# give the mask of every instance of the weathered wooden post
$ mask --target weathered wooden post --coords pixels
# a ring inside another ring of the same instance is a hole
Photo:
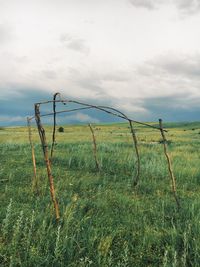
[[[48,154],[48,147],[46,139],[45,131],[42,125],[40,117],[40,112],[39,108],[40,106],[39,104],[35,104],[35,118],[37,125],[40,138],[44,155],[44,160],[45,160],[48,177],[49,181],[50,189],[51,196],[54,207],[56,218],[57,222],[58,221],[60,217],[59,213],[59,209],[57,200],[55,194],[54,183],[51,169],[50,162]]]
[[[53,97],[53,115],[54,123],[53,128],[52,139],[51,154],[50,161],[52,162],[53,155],[55,142],[56,142],[55,138],[56,126],[56,98],[59,94],[60,97],[60,93],[55,93]]]
[[[100,170],[100,168],[97,156],[97,148],[96,139],[94,133],[94,131],[91,125],[92,124],[88,124],[89,127],[92,134],[93,144],[93,151],[96,167],[99,172]]]
[[[27,117],[27,124],[28,130],[29,140],[31,148],[32,157],[33,169],[34,174],[32,184],[34,189],[35,187],[37,192],[38,194],[39,192],[38,183],[37,176],[36,165],[35,154],[34,147],[32,139],[31,125],[30,122],[31,121],[29,117]]]
[[[164,153],[166,157],[168,166],[168,168],[171,180],[172,188],[172,192],[174,196],[175,200],[177,204],[177,207],[180,208],[180,205],[178,197],[176,191],[176,180],[173,172],[172,165],[169,153],[167,151],[167,140],[165,136],[164,129],[163,131],[162,119],[159,119],[160,132],[161,132],[163,146],[164,148]]]
[[[140,157],[138,147],[137,137],[135,133],[135,131],[133,127],[132,122],[133,121],[129,120],[128,119],[130,127],[133,141],[136,153],[137,161],[137,171],[136,178],[133,184],[135,187],[138,184],[140,175]]]

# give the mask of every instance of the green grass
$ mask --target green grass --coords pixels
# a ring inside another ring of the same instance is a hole
[[[136,171],[136,158],[129,129],[127,124],[100,125],[96,127],[95,131],[98,147],[98,157],[101,167],[100,173],[96,172],[90,131],[87,126],[65,126],[65,133],[57,133],[57,144],[55,149],[52,169],[61,216],[60,223],[55,223],[54,212],[50,197],[48,181],[40,143],[38,138],[37,129],[33,128],[33,139],[35,144],[39,190],[39,196],[35,191],[32,184],[33,174],[31,155],[26,128],[5,128],[0,131],[0,195],[1,207],[0,220],[1,224],[0,237],[0,266],[114,266],[200,266],[200,211],[199,207],[200,199],[200,163],[200,123],[191,124],[168,124],[168,131],[167,136],[170,141],[169,149],[177,182],[177,191],[181,204],[181,208],[178,212],[171,190],[171,186],[162,144],[158,144],[161,138],[158,131],[136,126],[141,158],[141,176],[137,189],[132,186]],[[50,145],[51,141],[51,127],[47,126],[47,135]]]

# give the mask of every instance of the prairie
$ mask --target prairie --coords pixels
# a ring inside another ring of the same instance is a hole
[[[93,147],[91,133],[87,125],[63,125],[64,129],[63,133],[56,132],[56,143],[52,165],[55,187],[61,215],[59,223],[55,222],[53,206],[51,202],[47,175],[37,129],[33,127],[33,139],[35,146],[37,169],[38,191],[33,183],[33,171],[30,146],[26,127],[16,127],[0,128],[0,193],[1,207],[0,220],[1,224],[0,237],[0,266],[7,266],[118,266],[200,266],[200,127],[200,123],[170,123],[163,125],[167,127],[168,150],[170,155],[177,184],[177,193],[182,207],[178,211],[171,189],[171,183],[159,131],[141,126],[135,125],[141,161],[141,173],[138,186],[134,189],[133,184],[136,171],[136,158],[129,127],[126,123],[111,124],[93,125],[97,143],[97,156],[101,169],[99,173],[96,169],[93,154]],[[47,137],[50,149],[52,127],[46,126]]]

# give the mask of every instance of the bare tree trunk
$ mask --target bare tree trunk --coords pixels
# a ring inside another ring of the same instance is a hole
[[[164,150],[164,154],[165,154],[167,160],[168,168],[171,180],[172,190],[172,192],[173,194],[178,208],[180,208],[180,205],[178,197],[176,191],[176,180],[173,172],[172,165],[171,161],[170,156],[167,151],[167,140],[165,136],[164,129],[163,131],[162,119],[159,119],[159,122],[160,130],[162,138]]]
[[[35,117],[41,142],[43,150],[45,163],[46,163],[46,167],[49,181],[50,189],[51,196],[54,207],[56,218],[57,222],[58,221],[60,217],[59,213],[59,209],[57,200],[55,194],[54,183],[52,174],[51,169],[50,162],[48,154],[48,147],[46,139],[45,131],[41,123],[40,116],[39,106],[37,103],[35,106]]]

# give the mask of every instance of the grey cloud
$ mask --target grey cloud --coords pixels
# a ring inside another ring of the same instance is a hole
[[[168,109],[171,110],[171,109],[175,110],[179,109],[183,109],[187,110],[191,105],[194,107],[194,99],[187,93],[176,93],[174,94],[169,95],[171,96],[159,97],[149,97],[144,100],[143,101],[143,105],[151,109],[152,108],[155,110],[160,111]],[[184,100],[187,99],[187,101]],[[196,104],[195,107],[197,104],[196,102]]]
[[[11,87],[3,88],[5,87],[0,87],[0,91],[2,91],[6,90],[10,93],[6,99],[1,99],[0,97],[0,114],[6,116],[4,115],[15,116],[22,116],[24,117],[34,112],[34,106],[33,108],[34,103],[35,103],[41,100],[45,100],[49,98],[50,94],[50,93],[44,91],[43,89],[39,88],[23,88],[18,86],[20,85],[16,84],[13,84],[9,86]]]
[[[104,98],[107,96],[108,98],[108,95],[106,91],[106,86],[105,84],[110,82],[115,83],[127,82],[129,81],[131,77],[129,72],[123,70],[119,70],[101,71],[100,72],[92,70],[91,71],[87,71],[83,70],[81,71],[77,69],[71,68],[69,68],[69,73],[71,81],[73,81],[74,84],[78,85],[79,88],[83,88],[87,90],[92,90],[90,91],[96,92],[96,96],[100,98]]]
[[[69,68],[70,79],[76,84],[82,88],[89,89],[99,92],[102,91],[102,83],[100,78],[98,74],[97,73],[92,71],[90,72],[79,71],[79,70],[73,68]]]
[[[131,82],[131,72],[122,70],[102,71],[99,72],[95,71],[87,72],[83,71],[81,72],[75,69],[71,68],[70,70],[71,76],[71,80],[73,76],[74,83],[76,83],[79,88],[83,88],[92,92],[95,92],[96,97],[92,99],[93,104],[100,105],[105,105],[118,108],[126,113],[130,115],[133,114],[137,118],[144,118],[145,114],[149,111],[142,107],[142,101],[137,99],[133,99],[130,95],[130,97],[126,99],[121,91],[121,98],[118,94],[114,95],[109,93],[109,88],[112,88],[116,86],[116,89],[120,88],[121,83],[127,83]],[[88,101],[91,102],[91,99]]]
[[[89,46],[87,45],[85,40],[80,38],[75,37],[69,34],[63,34],[62,36],[61,34],[60,40],[63,45],[69,49],[85,54],[89,54],[90,50]]]
[[[26,56],[15,56],[14,59],[16,63],[20,64],[24,64],[29,62],[29,58]]]
[[[169,121],[170,115],[173,120],[173,112],[176,116],[176,110],[181,117],[181,110],[185,115],[190,109],[194,117],[198,117],[195,115],[194,109],[200,106],[200,90],[200,55],[181,55],[167,54],[167,55],[158,57],[139,66],[136,72],[138,83],[137,87],[141,88],[141,95],[140,93],[141,102],[140,106],[149,111],[155,114],[161,112],[161,116],[164,113]]]
[[[43,76],[48,79],[56,79],[57,77],[57,73],[55,71],[51,70],[43,70],[42,73]]]
[[[200,100],[192,96],[188,93],[176,93],[166,97],[148,97],[139,99],[123,98],[119,99],[109,98],[105,95],[105,97],[97,99],[79,99],[83,102],[99,105],[106,105],[118,108],[123,111],[132,118],[138,120],[150,121],[154,120],[155,121],[160,117],[167,121],[176,121],[180,120],[184,121],[191,120],[199,120],[200,108]],[[21,96],[11,98],[6,101],[0,101],[0,125],[26,125],[26,115],[33,115],[34,112],[33,103],[43,100],[48,100],[52,99],[52,93],[43,91],[44,90],[29,88],[29,91],[22,87],[21,92]],[[58,124],[63,123],[76,123],[80,122],[84,123],[91,122],[95,123],[119,121],[118,119],[103,112],[96,110],[89,110],[84,112],[72,113],[67,116],[64,114],[58,116]],[[44,107],[41,107],[41,112],[48,112],[52,110],[52,105],[48,105]],[[44,123],[52,124],[52,117],[43,120]],[[68,100],[67,94],[62,96]],[[63,109],[63,107],[58,106],[57,108]],[[70,106],[73,108],[76,106]]]
[[[82,77],[84,77],[90,80],[91,78],[92,82],[94,80],[101,82],[106,81],[111,81],[120,82],[129,81],[131,78],[130,72],[122,69],[116,69],[101,71],[102,72],[94,71],[95,70],[84,72],[86,71],[80,71],[77,69],[73,68],[69,68],[69,73],[77,78]]]
[[[41,88],[20,88],[16,85],[12,84],[12,90],[10,87],[10,91],[16,90],[20,93],[17,95],[11,94],[9,98],[5,101],[4,99],[0,99],[0,126],[21,125],[26,125],[26,116],[33,116],[34,112],[34,103],[47,100],[51,100],[54,93],[45,91]],[[66,113],[60,114],[58,117],[58,123],[76,123],[80,122],[84,123],[91,122],[95,123],[102,122],[108,122],[117,121],[114,117],[109,115],[105,113],[94,109],[82,112],[72,113],[67,116],[66,117]],[[95,100],[87,99],[80,99],[76,96],[76,100],[83,102],[99,105],[110,105],[110,99],[93,99]],[[41,114],[48,113],[52,111],[52,104],[48,104],[41,107]],[[52,124],[52,116],[48,117],[45,117],[42,119],[43,123]],[[74,108],[78,106],[72,104],[68,104],[67,108]],[[63,105],[57,105],[57,110],[61,109],[62,110],[64,109]],[[62,97],[66,99],[70,99],[67,94],[62,94]],[[5,89],[4,88],[0,88],[0,91]]]
[[[182,121],[199,120],[200,118],[200,100],[197,99],[193,97],[188,93],[181,93],[179,94],[173,94],[167,97],[153,97],[147,98],[143,100],[143,106],[150,111],[150,115],[149,117],[155,121],[159,118],[163,118],[166,121]]]
[[[115,71],[103,74],[102,79],[102,80],[107,81],[122,82],[126,82],[130,80],[131,78],[130,73],[122,70],[120,71],[121,70],[117,70]]]
[[[186,14],[195,13],[199,12],[200,10],[200,1],[198,0],[179,0],[175,1],[175,3],[178,9]]]
[[[138,67],[136,71],[138,75],[142,77],[142,79],[148,79],[152,81],[152,83],[156,84],[156,82],[164,82],[169,85],[175,86],[177,81],[181,87],[190,86],[189,91],[192,87],[196,87],[200,85],[200,54],[190,55],[184,55],[180,54],[178,55],[171,54],[167,54],[155,58],[151,60],[146,62],[142,65]],[[188,84],[186,84],[186,80]]]
[[[151,120],[153,115],[157,113],[162,115],[164,110],[164,114],[170,114],[171,118],[173,118],[172,110],[185,110],[185,112],[194,105],[199,106],[195,102],[196,97],[195,92],[199,87],[200,83],[200,79],[197,74],[198,70],[199,59],[196,55],[181,56],[167,55],[165,56],[161,56],[145,63],[135,71],[129,72],[122,72],[121,76],[119,70],[114,70],[110,72],[80,72],[74,69],[70,70],[73,77],[78,86],[84,88],[89,89],[96,92],[99,99],[95,99],[95,103],[102,103],[109,99],[106,104],[116,107],[122,110],[130,116],[137,119]],[[120,82],[127,82],[133,89],[134,94],[132,94],[130,89],[130,97],[125,98],[122,92],[119,98],[119,96],[110,95],[108,89],[110,84],[106,82],[113,82],[117,82],[116,88],[121,85]],[[134,95],[139,90],[139,94],[135,98]],[[195,83],[193,77],[195,75],[197,80]],[[185,82],[186,77],[189,81]],[[185,101],[186,97],[189,101]]]
[[[200,82],[200,55],[179,55],[167,54],[169,55],[161,56],[153,61],[149,62],[149,66],[150,65],[155,69],[160,72],[161,71],[169,73],[172,75],[178,75],[183,76],[189,78],[197,78]]]
[[[151,10],[155,9],[164,1],[160,0],[129,0],[132,5],[136,7],[145,8]]]
[[[94,24],[96,22],[92,19],[86,19],[85,18],[84,23],[89,24]]]
[[[200,75],[198,75],[200,67],[200,55],[182,55],[166,54],[168,55],[158,57],[146,62],[135,70],[130,70],[114,68],[96,70],[85,68],[72,68],[68,69],[68,79],[73,89],[76,93],[75,98],[92,104],[113,106],[123,111],[134,119],[154,120],[160,117],[166,120],[184,120],[193,120],[198,118],[200,102],[200,89]],[[43,89],[27,88],[20,88],[18,84],[11,84],[9,89],[1,87],[0,91],[6,91],[11,92],[8,99],[5,101],[0,99],[0,112],[2,116],[16,117],[16,120],[29,114],[33,114],[33,103],[42,100],[47,100],[52,98],[52,91],[45,92]],[[77,114],[68,119],[75,122],[93,121],[90,117],[95,120],[104,121],[113,121],[113,117],[93,110],[90,114],[89,111],[83,115]],[[115,88],[118,89],[125,83],[131,88],[124,87],[129,93],[126,99],[122,88],[120,93],[115,95]],[[42,74],[50,78],[57,74],[51,69],[43,70]],[[77,92],[82,88],[90,93],[80,95]],[[62,96],[68,98],[70,90],[63,91],[67,93]],[[20,121],[13,121],[13,123],[20,124]],[[14,96],[14,91],[18,92],[18,95]],[[111,95],[109,88],[113,90]],[[67,118],[62,120],[67,121]]]
[[[174,0],[170,1],[158,0],[129,0],[130,3],[134,6],[140,8],[145,8],[151,10],[157,9],[158,8],[162,5],[170,4],[174,5],[177,9],[177,10],[186,15],[187,15],[199,12],[200,10],[200,1],[198,0]]]

